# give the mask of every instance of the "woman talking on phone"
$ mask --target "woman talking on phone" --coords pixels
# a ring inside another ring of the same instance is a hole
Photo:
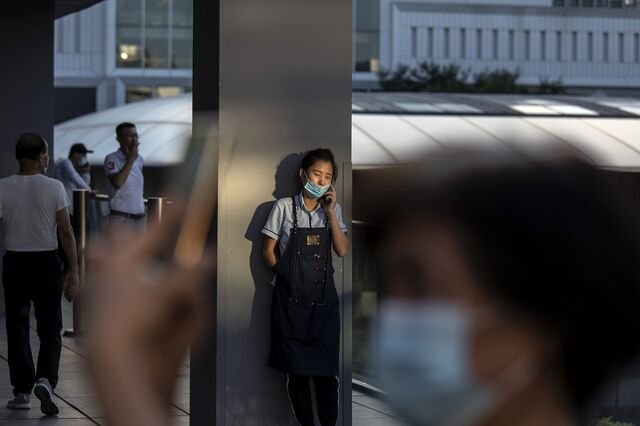
[[[338,415],[340,383],[338,377],[340,328],[339,301],[333,278],[332,247],[338,256],[345,256],[348,251],[348,243],[340,205],[336,201],[336,192],[333,185],[337,176],[337,168],[332,152],[327,149],[316,149],[304,155],[299,172],[302,188],[298,194],[276,201],[262,232],[266,236],[263,247],[263,259],[276,274],[271,313],[271,347],[269,359],[270,366],[285,373],[285,385],[296,420],[303,426],[314,426],[314,416],[311,393],[311,382],[315,388],[318,418],[323,426],[336,424]]]

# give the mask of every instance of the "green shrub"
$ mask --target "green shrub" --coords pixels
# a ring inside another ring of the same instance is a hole
[[[615,421],[612,417],[605,417],[607,418],[602,418],[598,420],[594,423],[594,426],[634,426],[634,424],[632,423]]]
[[[518,85],[519,70],[512,71],[505,69],[491,70],[487,69],[473,76],[472,82],[470,82],[470,71],[456,64],[438,64],[434,62],[424,61],[412,67],[405,64],[399,64],[394,71],[382,70],[378,73],[380,86],[385,91],[412,92],[426,91],[433,92],[482,93],[512,93],[521,94],[530,93],[530,89],[525,86]],[[564,94],[566,91],[560,79],[556,80],[540,79],[540,85],[531,89],[535,94]]]

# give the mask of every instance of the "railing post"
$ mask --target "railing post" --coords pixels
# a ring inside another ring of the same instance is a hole
[[[81,288],[84,285],[86,276],[86,270],[85,253],[88,236],[88,227],[87,216],[90,191],[83,189],[75,189],[73,193],[73,226],[77,248],[78,262],[78,269],[80,284]],[[64,335],[70,337],[82,335],[83,331],[81,296],[75,296],[73,303],[73,328],[65,331]]]
[[[164,211],[166,207],[167,203],[167,199],[164,197],[148,197],[147,205],[148,213],[147,217],[150,224],[159,224],[162,222]]]

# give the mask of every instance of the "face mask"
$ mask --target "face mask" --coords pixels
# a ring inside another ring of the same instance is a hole
[[[305,171],[305,177],[308,179],[304,186],[305,191],[313,198],[316,199],[320,198],[325,195],[328,191],[332,185],[328,185],[321,187],[310,181]]]
[[[86,157],[81,157],[78,162],[78,165],[81,167],[83,167],[87,165],[88,163],[88,161]]]
[[[388,401],[399,413],[413,424],[429,426],[460,426],[472,424],[490,411],[496,404],[498,392],[491,386],[482,385],[474,378],[470,361],[471,349],[470,345],[473,320],[468,312],[452,303],[388,301],[382,304],[380,313],[378,373],[382,388],[387,394]]]

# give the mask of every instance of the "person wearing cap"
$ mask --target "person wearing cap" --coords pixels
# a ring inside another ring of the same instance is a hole
[[[73,214],[74,210],[73,203],[73,192],[77,189],[82,189],[91,190],[90,183],[91,179],[89,171],[89,163],[86,155],[94,151],[88,150],[84,144],[78,143],[71,146],[69,153],[68,158],[64,158],[56,162],[55,167],[54,177],[63,184],[67,195],[67,201],[69,208],[70,221],[73,225]],[[65,281],[69,271],[69,263],[60,241],[58,239],[58,253],[62,266],[61,281]],[[94,216],[87,213],[87,218],[89,222],[89,228],[93,228],[93,222],[89,219]],[[87,207],[92,210],[92,206],[90,203]]]
[[[70,213],[73,214],[73,191],[76,189],[82,189],[91,190],[90,184],[91,180],[89,169],[89,163],[86,155],[94,151],[88,150],[84,144],[80,143],[75,143],[70,149],[68,158],[60,159],[55,166],[55,178],[63,183],[68,197],[68,203],[70,207]]]
[[[135,124],[127,122],[123,122],[116,126],[116,139],[120,146],[118,150],[107,155],[104,162],[105,172],[109,182],[110,207],[109,228],[114,226],[131,230],[144,230],[146,226],[146,218],[143,194],[144,181],[143,174],[143,158],[138,154],[139,139]]]

